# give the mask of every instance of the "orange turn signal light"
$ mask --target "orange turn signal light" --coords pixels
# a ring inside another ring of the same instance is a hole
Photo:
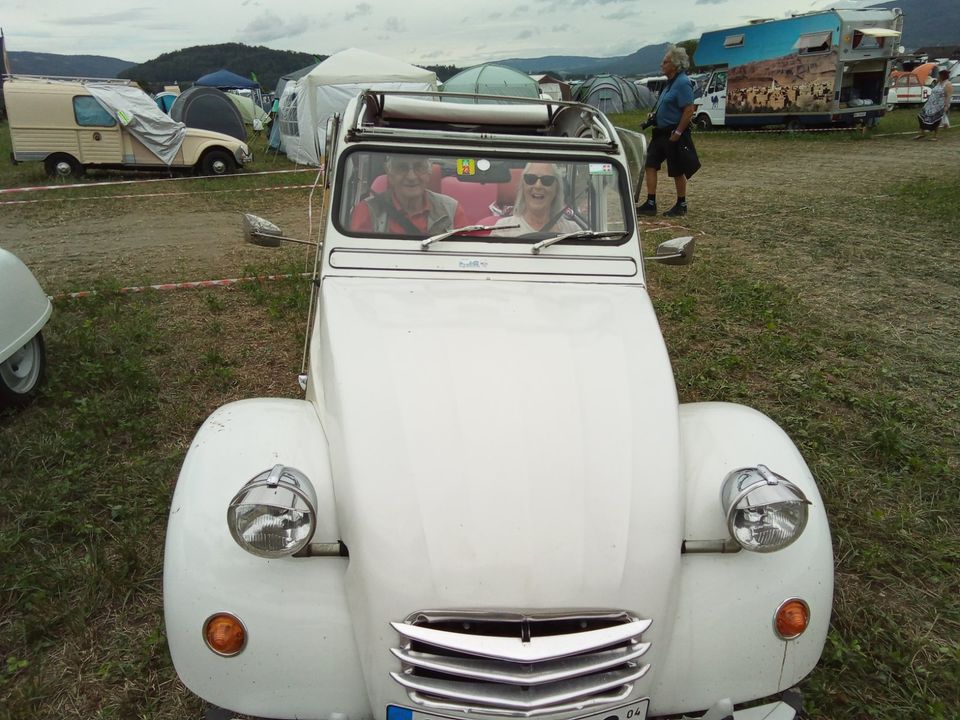
[[[239,654],[244,648],[246,641],[246,631],[241,621],[235,616],[229,613],[217,613],[208,618],[204,625],[204,638],[208,647],[216,654],[229,657]]]
[[[810,617],[810,610],[806,602],[798,598],[794,598],[785,601],[780,605],[775,614],[774,625],[777,635],[784,640],[796,639],[808,628]]]

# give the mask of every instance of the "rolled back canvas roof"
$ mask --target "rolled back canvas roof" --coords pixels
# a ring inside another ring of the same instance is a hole
[[[181,94],[176,100],[170,110],[170,117],[183,123],[188,127],[224,133],[242,141],[246,141],[246,131],[241,113],[231,100],[220,90],[210,87],[199,87],[195,86]]]

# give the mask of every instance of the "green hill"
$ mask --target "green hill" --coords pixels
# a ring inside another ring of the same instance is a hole
[[[250,77],[254,73],[263,90],[273,90],[279,78],[283,75],[326,59],[326,55],[299,52],[275,50],[262,46],[249,46],[239,43],[227,43],[215,45],[195,46],[163,54],[152,60],[126,69],[119,73],[118,77],[132,79],[142,84],[154,86],[166,83],[192,82],[204,75],[224,68],[244,77]]]
[[[900,43],[911,51],[924,46],[943,46],[960,44],[960,3],[956,0],[895,0],[890,2],[878,3],[872,6],[879,8],[901,8],[904,16],[903,35]]]

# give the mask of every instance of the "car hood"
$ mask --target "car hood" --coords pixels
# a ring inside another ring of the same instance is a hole
[[[223,133],[195,128],[188,127],[185,140],[203,141],[212,140],[219,142],[229,147],[237,145],[242,145],[245,149],[247,146],[245,142],[234,137]]]
[[[642,286],[461,280],[326,278],[322,285],[318,334],[314,335],[312,376],[322,379],[316,395],[329,445],[340,530],[351,555],[346,587],[355,616],[354,631],[374,677],[385,678],[391,658],[385,647],[396,639],[387,623],[428,608],[623,608],[656,619],[654,634],[669,628],[680,555],[684,489],[680,472],[676,389],[650,299]]]

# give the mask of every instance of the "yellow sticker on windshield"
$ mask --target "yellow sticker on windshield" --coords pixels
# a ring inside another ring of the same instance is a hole
[[[457,175],[474,175],[476,172],[476,161],[473,159],[457,159]]]

